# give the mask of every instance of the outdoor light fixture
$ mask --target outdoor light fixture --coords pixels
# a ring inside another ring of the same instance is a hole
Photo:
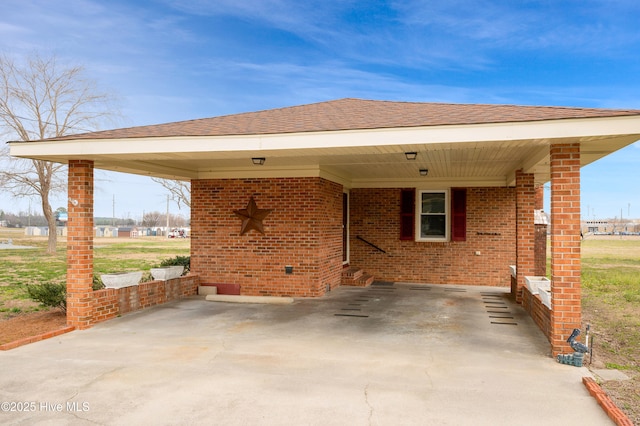
[[[262,165],[265,163],[266,159],[263,157],[253,157],[252,160],[253,164],[256,165]]]
[[[419,170],[421,176],[427,176],[429,171],[427,170],[429,169],[424,168]]]
[[[418,152],[405,152],[406,159],[409,160],[416,160]]]

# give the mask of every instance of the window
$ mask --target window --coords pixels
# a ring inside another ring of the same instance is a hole
[[[400,205],[400,240],[423,241],[453,242],[466,241],[467,192],[466,188],[452,188],[448,190],[427,190],[417,191],[412,188],[401,190]]]
[[[418,196],[416,223],[416,231],[417,229],[416,241],[449,241],[449,191],[419,191]]]

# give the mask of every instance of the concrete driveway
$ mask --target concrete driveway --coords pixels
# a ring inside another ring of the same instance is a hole
[[[549,355],[549,344],[523,311],[509,300],[503,289],[395,284],[356,288],[338,288],[322,299],[298,299],[291,305],[228,304],[191,298],[122,317],[90,328],[0,353],[0,402],[9,402],[15,411],[0,411],[1,424],[93,424],[338,425],[611,425],[610,421],[580,382],[587,369],[557,364]]]

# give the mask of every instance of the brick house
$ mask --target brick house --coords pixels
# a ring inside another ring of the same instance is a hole
[[[92,325],[91,283],[92,267],[93,168],[192,181],[191,268],[201,283],[217,285],[221,291],[252,295],[280,295],[317,297],[342,284],[365,285],[373,279],[417,283],[513,287],[514,297],[530,311],[548,337],[554,354],[568,349],[565,340],[581,320],[580,289],[580,168],[640,139],[640,111],[576,108],[393,102],[345,99],[300,106],[204,119],[75,135],[45,141],[11,144],[11,155],[69,164],[69,231],[68,284],[70,323],[82,328]],[[536,275],[535,210],[540,208],[542,184],[551,181],[552,310],[545,307],[526,289],[524,276]],[[509,265],[517,266],[513,284]]]

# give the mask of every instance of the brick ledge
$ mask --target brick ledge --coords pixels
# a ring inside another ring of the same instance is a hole
[[[610,418],[619,426],[633,426],[633,424],[626,414],[620,410],[602,388],[597,383],[592,377],[583,377],[583,383],[589,392],[596,400]]]
[[[38,335],[24,338],[11,342],[6,343],[0,346],[0,351],[4,351],[14,349],[21,346],[50,338],[73,331],[76,328],[73,326],[67,326],[57,330],[51,331]]]

